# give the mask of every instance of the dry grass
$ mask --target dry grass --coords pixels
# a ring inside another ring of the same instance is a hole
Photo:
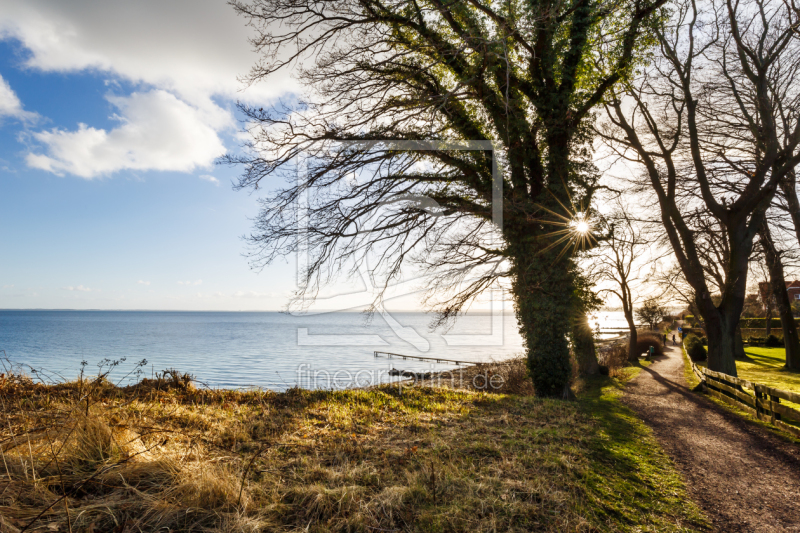
[[[533,385],[529,375],[526,358],[522,356],[513,358],[496,362],[457,368],[450,371],[441,372],[426,380],[419,380],[416,384],[422,386],[443,387],[500,394],[534,395]]]
[[[177,372],[166,380],[144,380],[135,386],[119,388],[102,379],[45,386],[18,374],[0,379],[3,430],[0,434],[0,531],[126,532],[164,531],[686,531],[702,520],[686,498],[677,474],[642,425],[615,399],[594,385],[585,399],[575,402],[542,400],[535,397],[438,388],[388,386],[370,390],[262,392],[197,390]],[[512,384],[520,367],[509,365],[504,372]]]

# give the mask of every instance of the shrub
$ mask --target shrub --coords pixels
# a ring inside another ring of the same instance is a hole
[[[742,318],[740,321],[740,327],[747,329],[766,329],[766,318]],[[781,328],[781,323],[779,318],[772,317],[771,322],[771,327],[776,328]]]
[[[783,342],[777,337],[776,336],[771,334],[765,340],[765,346],[770,347],[779,347],[783,346]]]
[[[704,347],[708,345],[708,341],[707,337],[703,336],[701,338],[700,336],[700,341]]]
[[[603,375],[608,375],[612,377],[620,377],[624,376],[623,368],[629,365],[628,360],[628,343],[620,343],[611,346],[598,353],[598,357],[600,364],[599,372]]]
[[[641,354],[645,354],[649,353],[649,347],[654,345],[655,351],[655,355],[663,355],[663,338],[659,336],[651,334],[641,334],[637,336],[637,353]]]
[[[705,347],[702,342],[697,336],[690,334],[684,339],[684,345],[688,355],[694,361],[701,361],[707,359],[707,352]]]

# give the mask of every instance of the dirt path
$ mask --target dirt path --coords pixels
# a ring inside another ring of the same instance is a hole
[[[682,472],[690,492],[712,522],[716,532],[769,532],[800,531],[800,447],[786,442],[722,409],[701,395],[690,392],[683,375],[683,359],[678,347],[668,347],[664,357],[660,357],[627,386],[624,400],[653,430],[658,440]]]

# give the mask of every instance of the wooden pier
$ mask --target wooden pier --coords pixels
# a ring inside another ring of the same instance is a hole
[[[387,352],[375,351],[373,356],[377,358],[384,356],[391,358],[397,357],[406,360],[432,361],[438,363],[451,363],[457,365],[478,365],[485,364],[479,362],[458,360],[435,357],[431,357],[399,354]]]

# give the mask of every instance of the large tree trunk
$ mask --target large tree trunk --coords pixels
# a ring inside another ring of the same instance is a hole
[[[765,254],[766,261],[770,276],[770,284],[783,331],[785,349],[786,353],[786,367],[791,370],[800,370],[800,339],[791,309],[791,305],[786,288],[784,273],[781,260],[773,241],[768,225],[764,221],[759,232]]]
[[[712,370],[733,376],[738,376],[734,357],[736,344],[735,337],[738,320],[726,320],[726,316],[719,312],[716,317],[710,320],[705,320],[705,329],[708,340],[708,368]]]
[[[738,360],[743,360],[748,359],[744,350],[744,345],[743,341],[741,328],[739,323],[737,323],[735,334],[735,342],[734,346],[735,350],[735,358]]]
[[[564,257],[557,259],[558,251],[542,252],[524,234],[517,243],[511,243],[514,254],[512,292],[516,301],[516,313],[527,352],[528,364],[537,396],[567,398],[571,396],[570,385],[572,372],[568,339],[572,321],[574,286],[571,259]]]
[[[596,352],[593,334],[589,322],[588,317],[585,313],[581,313],[573,324],[572,339],[574,352],[579,371],[581,375],[595,375],[599,373],[599,365]]]

